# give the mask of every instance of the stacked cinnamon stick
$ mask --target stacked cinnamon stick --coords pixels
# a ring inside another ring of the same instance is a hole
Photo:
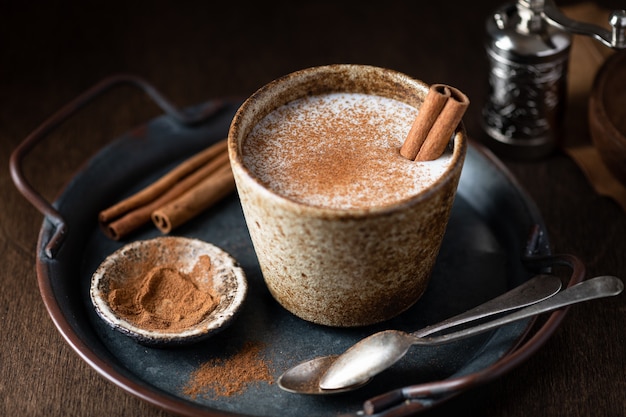
[[[465,94],[453,87],[442,84],[433,84],[430,88],[416,118],[400,151],[401,155],[410,160],[425,161],[437,159],[442,155],[452,135],[456,129],[469,105],[469,100]]]
[[[99,221],[105,234],[112,239],[119,240],[152,220],[162,233],[167,233],[194,217],[233,191],[235,187],[233,176],[229,163],[226,140],[222,140],[190,158],[150,185],[137,193],[99,213]]]

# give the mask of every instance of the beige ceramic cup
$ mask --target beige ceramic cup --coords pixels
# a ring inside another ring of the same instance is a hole
[[[274,298],[289,311],[305,320],[324,325],[343,327],[367,325],[387,320],[406,310],[418,300],[426,288],[444,235],[467,149],[467,139],[461,124],[453,138],[451,163],[444,173],[427,189],[412,197],[392,205],[362,209],[321,208],[301,203],[282,196],[263,185],[243,163],[242,144],[253,127],[265,116],[280,106],[303,96],[335,92],[362,93],[396,99],[419,108],[428,90],[428,85],[395,71],[371,66],[353,65],[331,65],[301,70],[278,79],[263,87],[246,100],[234,117],[228,135],[230,160],[247,225],[265,282]]]

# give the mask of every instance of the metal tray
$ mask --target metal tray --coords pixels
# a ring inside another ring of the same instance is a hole
[[[226,136],[231,119],[241,102],[211,101],[179,113],[148,84],[133,77],[123,76],[105,80],[72,102],[30,136],[11,156],[11,169],[16,186],[45,216],[38,243],[37,268],[40,291],[50,315],[65,340],[90,366],[119,387],[170,412],[190,416],[299,416],[358,415],[365,401],[384,393],[368,404],[385,404],[380,414],[408,415],[428,409],[466,390],[494,379],[518,365],[543,344],[562,320],[564,311],[554,313],[540,327],[529,321],[512,324],[487,334],[437,348],[415,348],[399,363],[356,392],[331,396],[305,396],[284,392],[274,383],[253,384],[240,394],[220,398],[188,397],[182,392],[190,374],[209,358],[228,357],[249,340],[264,344],[263,355],[275,378],[288,368],[314,356],[339,353],[358,340],[374,332],[388,328],[414,330],[461,312],[526,281],[538,269],[557,263],[573,268],[569,286],[582,280],[583,268],[574,256],[550,256],[545,227],[537,208],[508,172],[491,154],[475,143],[470,146],[448,228],[427,292],[416,305],[395,319],[374,326],[352,329],[329,328],[302,321],[284,310],[272,298],[264,284],[235,193],[176,231],[172,234],[198,238],[218,245],[235,257],[248,275],[249,293],[242,312],[230,327],[200,344],[172,349],[147,348],[108,328],[96,315],[87,295],[91,275],[105,257],[128,241],[155,237],[160,233],[149,225],[122,242],[109,241],[97,226],[97,212],[146,185],[193,153]],[[42,137],[61,121],[102,92],[123,82],[143,88],[168,113],[121,137],[102,150],[77,173],[52,207],[32,188],[21,173],[21,161]]]

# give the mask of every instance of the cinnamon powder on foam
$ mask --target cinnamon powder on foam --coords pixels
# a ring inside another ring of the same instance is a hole
[[[259,122],[243,142],[243,162],[264,184],[278,193],[298,201],[317,206],[339,208],[363,208],[392,204],[415,195],[438,179],[449,165],[452,153],[446,152],[439,160],[422,162],[409,161],[401,156],[399,151],[417,114],[417,109],[399,101],[383,97],[354,93],[334,93],[298,99],[279,107]]]

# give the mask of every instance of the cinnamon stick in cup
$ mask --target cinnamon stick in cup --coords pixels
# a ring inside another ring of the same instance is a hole
[[[442,155],[451,138],[469,105],[469,98],[459,90],[453,87],[447,86],[445,88],[450,91],[450,95],[447,99],[443,108],[431,128],[415,159],[417,161],[425,161],[437,159]]]
[[[212,175],[206,178],[200,183],[175,200],[169,203],[152,213],[151,217],[154,224],[162,233],[167,234],[177,227],[183,224],[203,211],[227,195],[235,189],[234,179],[230,166],[227,162]]]
[[[429,132],[443,109],[451,94],[450,89],[446,86],[442,84],[433,84],[429,89],[428,93],[425,98],[423,103],[420,107],[419,112],[400,151],[401,155],[410,160],[414,160],[427,137]]]

